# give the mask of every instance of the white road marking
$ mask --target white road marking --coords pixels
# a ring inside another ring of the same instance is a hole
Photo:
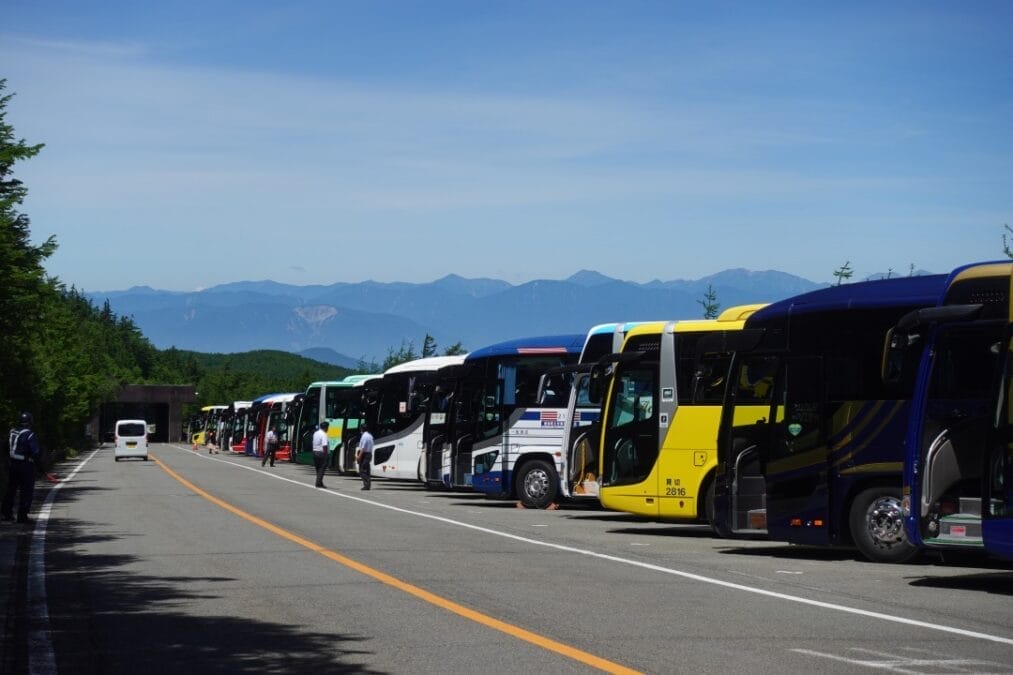
[[[793,649],[789,651],[801,654],[863,667],[913,675],[939,675],[943,673],[1010,673],[1009,666],[998,663],[966,658],[918,658],[873,651],[859,648],[855,648],[847,651],[870,655],[878,658],[850,658],[846,656],[806,649]]]
[[[256,468],[197,453],[177,445],[169,445],[175,449],[189,453],[208,461],[216,461],[314,490],[323,495],[352,500],[381,508],[532,545],[567,552],[635,567],[725,588],[800,604],[886,621],[892,623],[918,627],[950,634],[1009,645],[1013,645],[1013,638],[1006,637],[872,611],[749,586],[653,564],[598,552],[545,541],[540,541],[432,514],[423,513],[339,492],[313,488],[310,483],[298,481]]]
[[[78,473],[90,459],[96,455],[99,450],[95,450],[86,458],[80,462],[66,478],[53,485],[37,515],[28,557],[27,592],[27,600],[30,630],[28,655],[29,663],[28,670],[33,675],[49,675],[57,673],[50,631],[46,587],[45,556],[45,539],[52,506],[60,489]]]

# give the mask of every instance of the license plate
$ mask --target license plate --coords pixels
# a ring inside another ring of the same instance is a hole
[[[136,447],[137,443],[132,441],[128,441],[126,444],[128,448],[132,448]]]

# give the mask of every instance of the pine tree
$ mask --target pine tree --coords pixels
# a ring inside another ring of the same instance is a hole
[[[718,316],[720,305],[717,301],[717,295],[710,283],[702,299],[696,301],[704,308],[703,319],[714,319]]]
[[[850,261],[846,261],[846,263],[832,273],[837,279],[837,286],[841,285],[843,281],[851,278],[853,274],[853,270],[850,267]]]
[[[4,390],[0,405],[0,424],[13,419],[19,409],[30,409],[30,390],[32,386],[29,349],[31,332],[37,329],[42,305],[38,299],[46,292],[47,282],[42,262],[56,250],[53,236],[37,247],[30,244],[29,217],[17,210],[27,195],[27,189],[12,173],[14,163],[34,157],[44,145],[29,145],[22,139],[16,140],[13,127],[6,121],[7,105],[14,94],[3,95],[7,81],[0,78],[0,281],[0,380]]]
[[[424,338],[421,355],[423,358],[432,357],[437,355],[437,344],[432,335],[427,332]]]

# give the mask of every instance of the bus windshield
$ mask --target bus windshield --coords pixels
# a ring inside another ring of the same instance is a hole
[[[658,427],[655,415],[660,342],[658,335],[648,335],[641,338],[632,338],[625,351],[641,351],[645,355],[638,360],[618,364],[613,377],[612,395],[609,400],[605,418],[607,425],[603,450],[603,485],[620,485],[642,481],[649,475],[658,457]]]

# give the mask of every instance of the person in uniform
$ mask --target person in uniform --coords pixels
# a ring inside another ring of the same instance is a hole
[[[262,462],[262,466],[266,465],[267,462],[270,461],[270,466],[274,468],[275,458],[279,443],[278,436],[276,432],[276,428],[272,425],[267,432],[265,439],[265,452]]]
[[[312,439],[312,451],[314,464],[316,471],[316,482],[315,487],[320,488],[325,488],[323,481],[328,455],[329,446],[327,430],[330,424],[325,420],[320,423],[316,432],[314,432]]]
[[[358,463],[359,473],[363,483],[362,490],[369,490],[371,486],[371,466],[374,443],[374,439],[367,426],[363,423],[362,432],[356,454],[356,459]]]
[[[41,460],[42,452],[36,434],[31,428],[33,421],[32,415],[26,411],[20,414],[19,426],[10,430],[9,441],[8,485],[0,507],[0,518],[5,521],[14,520],[13,506],[16,493],[20,493],[18,503],[17,522],[26,524],[31,522],[28,516],[33,497],[36,472],[36,462]]]

